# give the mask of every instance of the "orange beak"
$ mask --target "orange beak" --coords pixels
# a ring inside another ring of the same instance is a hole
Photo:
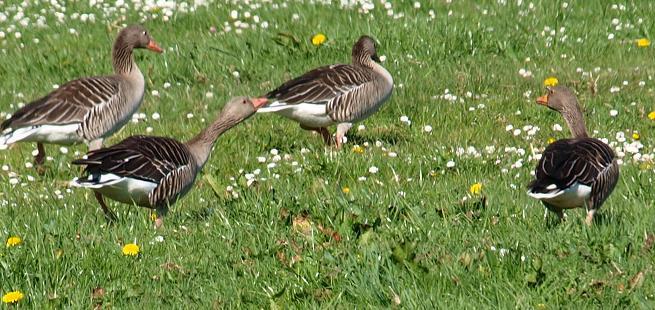
[[[255,109],[257,109],[263,106],[268,103],[268,99],[266,98],[253,98],[251,100]]]
[[[158,53],[162,53],[163,51],[161,47],[159,47],[159,46],[154,40],[150,40],[147,46],[147,49]]]
[[[536,103],[543,105],[547,105],[548,103],[548,95],[545,95],[541,96],[536,99]]]

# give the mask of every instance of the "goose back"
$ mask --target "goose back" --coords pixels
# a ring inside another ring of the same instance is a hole
[[[546,148],[536,168],[535,173],[536,178],[529,185],[529,192],[533,194],[544,194],[560,192],[578,185],[585,185],[591,187],[590,197],[596,200],[596,206],[600,205],[612,191],[618,179],[619,173],[618,167],[613,150],[606,144],[598,139],[590,138],[574,138],[572,139],[562,139],[554,142]]]
[[[185,145],[173,139],[164,137],[138,136],[132,136],[113,146],[89,152],[85,159],[74,160],[72,164],[86,165],[84,173],[92,178],[90,182],[104,174],[111,174],[116,176],[150,182],[156,185],[149,195],[147,204],[141,204],[141,206],[153,208],[161,206],[166,206],[173,203],[190,189],[195,179],[197,168],[189,151]],[[84,176],[79,182],[85,181]]]
[[[393,84],[385,85],[385,79],[370,68],[361,66],[342,64],[338,64],[317,68],[287,82],[267,94],[267,98],[283,102],[288,105],[307,104],[314,104],[325,105],[326,112],[331,119],[336,122],[354,122],[365,118],[374,113],[390,94]]]
[[[0,125],[1,130],[43,126],[58,126],[74,124],[78,124],[75,135],[78,142],[88,141],[109,136],[129,121],[129,117],[138,109],[144,93],[144,81],[141,74],[141,79],[134,85],[116,76],[103,76],[83,78],[66,83],[56,90],[43,97],[28,104],[17,111]]]

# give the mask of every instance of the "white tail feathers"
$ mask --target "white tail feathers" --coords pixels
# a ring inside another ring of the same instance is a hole
[[[18,128],[11,130],[7,130],[0,138],[0,149],[2,149],[2,145],[8,145],[22,141],[27,142],[39,142],[59,144],[71,144],[83,142],[83,138],[78,135],[79,123],[73,123],[75,124],[55,125],[42,125]]]
[[[101,174],[99,175],[89,175],[87,179],[83,179],[75,178],[69,182],[71,187],[79,187],[97,189],[115,184],[121,182],[125,178],[112,174]]]

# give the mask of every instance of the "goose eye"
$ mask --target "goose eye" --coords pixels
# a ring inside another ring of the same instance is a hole
[[[145,36],[147,36],[147,31],[144,31],[143,34]]]

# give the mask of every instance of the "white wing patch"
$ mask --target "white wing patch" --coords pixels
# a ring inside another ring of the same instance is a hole
[[[24,142],[47,142],[57,144],[71,144],[83,142],[83,139],[76,133],[80,127],[80,123],[72,123],[74,124],[58,125],[41,125],[18,128],[5,134],[0,137],[0,145],[7,145],[23,141]]]
[[[74,179],[69,183],[74,187],[81,187],[93,189],[98,192],[114,200],[128,204],[149,205],[149,196],[153,190],[157,187],[157,183],[137,179],[128,177],[123,177],[109,173],[97,175],[90,175],[88,179]]]
[[[577,182],[564,190],[556,189],[546,193],[536,193],[529,191],[527,194],[532,197],[543,201],[559,208],[575,208],[584,206],[591,193],[591,187],[587,185],[584,185]],[[546,188],[550,189],[551,185]]]

